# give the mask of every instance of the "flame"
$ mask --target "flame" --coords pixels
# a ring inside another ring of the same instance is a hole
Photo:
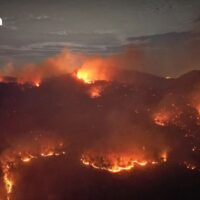
[[[37,80],[32,80],[18,79],[17,82],[19,85],[29,84],[36,87],[40,87],[41,83],[41,81],[36,79]]]
[[[161,159],[163,159],[163,162],[167,162],[168,157],[167,152],[168,151],[163,151],[161,154]]]
[[[7,192],[9,195],[12,191],[13,183],[11,179],[9,177],[7,173],[4,175],[4,179]]]
[[[111,74],[110,70],[109,70],[105,68],[101,68],[101,66],[87,66],[87,62],[78,70],[76,75],[78,79],[83,81],[84,83],[89,84],[93,83],[97,81],[109,81],[110,79]]]
[[[11,177],[10,176],[9,170],[8,169],[4,171],[4,175],[3,178],[5,186],[5,187],[7,194],[7,200],[10,200],[10,196],[12,192],[14,184],[14,183]]]
[[[9,62],[4,66],[0,70],[0,82],[11,81],[4,77],[15,77],[17,83],[22,84],[28,83],[34,85],[39,88],[40,82],[47,78],[61,76],[59,75],[71,74],[75,73],[76,78],[81,80],[88,84],[92,83],[99,80],[110,81],[118,71],[121,68],[125,69],[129,69],[134,66],[138,66],[138,62],[141,55],[137,47],[137,51],[133,46],[129,46],[121,52],[110,54],[106,56],[98,55],[91,55],[72,52],[72,51],[65,49],[56,55],[55,55],[44,60],[39,63],[26,63],[19,67],[15,63]]]
[[[83,81],[87,84],[89,84],[93,83],[97,81],[110,81],[113,75],[116,71],[116,67],[115,66],[115,71],[111,63],[114,61],[109,58],[94,57],[90,57],[85,60],[77,71],[76,75],[78,79],[82,80]]]
[[[178,120],[181,114],[182,114],[182,110],[177,106],[173,103],[172,104],[167,107],[168,108],[163,108],[153,114],[153,119],[154,123],[160,126],[166,126],[170,124],[177,125],[181,126],[181,125]]]
[[[48,157],[57,156],[64,155],[67,153],[65,151],[59,152],[54,151],[50,150],[49,152],[43,152],[39,155],[42,157]]]
[[[22,84],[28,83],[38,87],[40,86],[40,82],[47,78],[58,76],[66,74],[71,73],[80,66],[83,61],[83,57],[85,56],[78,54],[80,53],[73,53],[70,51],[66,49],[56,55],[53,56],[46,59],[39,63],[31,63],[23,64],[21,67],[15,66],[15,63],[10,62],[0,69],[0,82],[2,82],[7,81],[3,78],[6,77],[15,77],[17,83]]]
[[[7,200],[10,200],[10,196],[13,190],[13,187],[15,183],[13,171],[13,168],[17,168],[19,166],[20,162],[23,163],[29,163],[34,159],[38,159],[46,157],[54,157],[64,155],[67,153],[63,150],[64,145],[63,142],[58,141],[58,142],[54,140],[56,139],[47,138],[49,139],[39,138],[35,138],[36,143],[31,143],[27,145],[14,146],[13,148],[7,150],[1,155],[0,160],[3,173],[3,178],[6,191],[7,195]]]
[[[166,76],[165,79],[172,79],[172,77],[168,76]]]
[[[160,126],[164,126],[168,123],[169,123],[171,115],[170,112],[157,112],[159,113],[155,113],[154,116],[154,120],[155,124],[159,125]]]
[[[159,150],[159,152],[158,153],[151,151],[150,153],[145,146],[142,146],[142,148],[135,147],[133,151],[133,147],[131,148],[132,150],[125,148],[124,150],[121,146],[121,151],[118,152],[117,148],[113,147],[105,150],[102,153],[102,150],[97,147],[94,147],[94,149],[91,149],[83,153],[80,160],[81,160],[82,164],[86,166],[90,166],[96,169],[107,171],[112,173],[116,173],[124,171],[128,171],[132,170],[136,167],[144,167],[158,164],[167,162],[169,149],[164,148],[166,149]]]
[[[87,156],[82,156],[81,161],[84,165],[89,166],[91,166],[96,169],[104,170],[108,171],[112,173],[117,173],[123,171],[128,171],[132,169],[137,165],[142,167],[147,165],[149,163],[145,160],[141,160],[141,161],[123,158],[124,157],[117,158],[116,160],[110,161],[113,162],[108,164],[110,165],[106,166],[102,165],[101,164],[96,162],[95,160],[91,159]]]
[[[196,108],[197,111],[200,116],[200,106],[199,104]]]
[[[194,170],[198,167],[196,165],[190,162],[185,161],[183,164],[184,164],[187,169],[192,170]]]
[[[33,82],[35,83],[33,84],[37,87],[40,87],[41,81],[37,80]]]
[[[129,171],[133,169],[137,166],[140,167],[144,167],[150,165],[155,165],[162,162],[167,162],[167,152],[165,151],[163,151],[157,161],[149,158],[144,158],[144,156],[140,155],[135,156],[131,154],[132,155],[126,154],[104,154],[96,155],[86,154],[88,153],[83,154],[80,160],[81,160],[82,164],[86,166],[90,166],[96,169],[107,171],[113,173],[118,173],[124,171]]]
[[[25,158],[21,158],[22,162],[29,162],[33,159],[32,158],[28,157],[23,157]]]
[[[92,79],[90,78],[91,74],[90,76],[89,72],[83,70],[79,70],[77,73],[77,78],[84,81],[84,82],[88,84],[92,83]]]
[[[94,85],[89,89],[88,93],[91,98],[96,98],[100,97],[103,90],[103,87],[100,85]]]

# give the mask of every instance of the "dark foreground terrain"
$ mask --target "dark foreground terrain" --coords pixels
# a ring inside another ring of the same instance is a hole
[[[152,199],[156,200],[183,199],[200,199],[200,173],[199,169],[200,163],[200,128],[198,107],[200,102],[200,71],[192,71],[176,79],[168,79],[138,72],[125,72],[117,79],[109,82],[99,81],[90,84],[86,84],[70,75],[62,76],[44,80],[39,87],[28,84],[17,84],[13,78],[7,77],[7,82],[0,83],[0,150],[2,163],[2,154],[9,158],[9,148],[18,155],[14,161],[9,161],[15,181],[10,199],[21,200],[98,200],[112,199],[129,200]],[[84,166],[80,161],[80,156],[86,151],[94,151],[97,155],[101,153],[106,156],[110,152],[118,153],[127,152],[133,149],[142,150],[144,156],[156,159],[161,150],[167,150],[167,161],[154,166],[139,167],[131,171],[114,174],[105,171],[94,169],[90,166]],[[31,137],[47,136],[50,135],[61,138],[66,146],[66,155],[59,157],[36,159],[29,163],[21,163],[16,166],[15,162],[19,157],[19,152],[16,153],[15,147],[20,144],[22,140],[26,138],[26,146],[31,146]],[[101,89],[98,97],[92,97],[90,91],[94,86]],[[3,169],[1,175],[1,193],[5,193],[3,181]]]

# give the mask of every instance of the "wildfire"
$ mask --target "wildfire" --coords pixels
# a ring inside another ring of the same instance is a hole
[[[15,183],[13,171],[13,169],[19,167],[20,162],[23,163],[29,163],[34,159],[38,159],[46,157],[54,157],[64,155],[67,153],[62,149],[64,148],[63,143],[64,142],[56,142],[54,138],[54,140],[49,139],[36,138],[36,143],[30,143],[29,145],[21,146],[17,146],[7,150],[1,156],[0,160],[3,173],[3,177],[5,188],[7,195],[7,200],[10,200],[10,196],[13,190],[13,187]]]
[[[178,120],[182,112],[179,107],[178,108],[175,104],[171,104],[166,110],[166,108],[162,109],[159,111],[154,113],[153,115],[153,119],[154,123],[160,126],[165,126],[169,124],[180,125]]]
[[[9,175],[9,171],[7,170],[8,171],[4,172],[3,180],[4,180],[5,187],[7,194],[7,200],[10,200],[10,194],[12,193],[13,185],[14,185],[13,181]]]
[[[134,165],[142,166],[146,166],[148,162],[144,160],[145,161],[141,161],[129,159],[127,160],[123,158],[119,158],[117,159],[113,162],[109,163],[109,161],[104,160],[105,163],[98,163],[98,157],[97,160],[91,159],[90,157],[86,156],[82,156],[81,161],[84,165],[89,166],[91,166],[96,169],[104,170],[108,171],[112,173],[117,173],[123,171],[128,171],[134,168],[136,166]]]
[[[36,87],[40,87],[41,83],[41,81],[39,80],[28,80],[18,79],[17,82],[19,85],[29,84]]]
[[[92,80],[90,76],[91,76],[89,72],[88,71],[80,70],[77,72],[77,78],[84,81],[84,82],[88,84],[92,83]]]
[[[129,171],[133,169],[138,166],[139,167],[144,167],[148,165],[155,165],[159,163],[160,162],[166,162],[167,160],[167,152],[163,152],[160,156],[160,157],[157,161],[152,159],[145,159],[144,156],[136,156],[123,154],[117,155],[119,154],[97,155],[92,156],[91,154],[83,154],[81,158],[81,162],[86,166],[90,166],[96,169],[107,171],[113,173],[118,173],[124,171]]]
[[[111,68],[110,66],[112,62],[102,58],[95,57],[93,58],[89,58],[84,61],[78,70],[76,74],[77,78],[83,81],[88,84],[94,83],[96,81],[100,80],[109,81],[114,73],[112,66]]]
[[[7,192],[9,195],[12,191],[13,183],[11,179],[9,179],[8,174],[5,174],[4,177],[4,179],[6,187]]]

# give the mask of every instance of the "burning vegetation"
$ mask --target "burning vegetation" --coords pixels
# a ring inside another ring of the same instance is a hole
[[[83,154],[81,158],[81,162],[86,166],[90,166],[96,169],[103,170],[113,173],[118,173],[124,171],[128,171],[132,170],[136,167],[144,167],[152,165],[156,165],[161,163],[163,162],[167,162],[167,155],[164,151],[164,155],[163,153],[158,156],[157,160],[153,160],[152,158],[146,158],[144,157],[146,156],[133,153],[115,153],[115,155],[112,151],[111,153],[99,154],[91,153],[87,153]]]
[[[172,164],[180,166],[193,171],[199,171],[200,161],[199,157],[200,147],[200,124],[199,109],[200,101],[198,97],[200,82],[200,72],[198,79],[193,80],[193,72],[175,79],[168,79],[141,72],[128,70],[129,66],[136,66],[139,54],[129,49],[122,53],[105,57],[80,55],[66,51],[39,64],[30,64],[22,66],[18,69],[11,64],[1,70],[0,82],[0,100],[1,110],[0,117],[1,133],[0,138],[2,142],[0,158],[4,186],[7,200],[14,199],[19,167],[28,163],[48,157],[57,157],[66,154],[66,143],[70,141],[70,155],[83,167],[93,168],[100,171],[102,170],[111,173],[131,172],[135,170],[154,168]],[[30,133],[38,130],[43,130],[53,132],[53,136],[34,134],[30,138]],[[13,138],[24,138],[15,140],[12,144]],[[189,85],[183,89],[181,85]]]
[[[47,157],[53,157],[58,156],[65,155],[65,147],[62,141],[63,140],[58,140],[57,138],[51,137],[47,137],[47,138],[40,135],[36,136],[28,141],[23,139],[18,141],[16,144],[7,149],[2,153],[0,158],[3,175],[3,179],[5,188],[7,194],[6,196],[7,200],[10,200],[13,191],[13,187],[15,187],[16,178],[15,174],[17,169],[21,164],[30,162],[35,159],[41,159]]]

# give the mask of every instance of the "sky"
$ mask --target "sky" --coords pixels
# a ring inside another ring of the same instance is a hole
[[[100,54],[105,55],[118,52],[127,46],[132,45],[142,53],[143,59],[141,69],[154,74],[176,76],[187,71],[194,69],[200,69],[200,60],[199,56],[200,48],[200,0],[104,0],[62,0],[58,1],[52,0],[2,0],[0,3],[0,16],[3,20],[3,26],[0,27],[0,64],[1,66],[10,61],[19,63],[28,62],[38,62],[61,51],[62,49],[67,48],[73,51],[94,54]]]

